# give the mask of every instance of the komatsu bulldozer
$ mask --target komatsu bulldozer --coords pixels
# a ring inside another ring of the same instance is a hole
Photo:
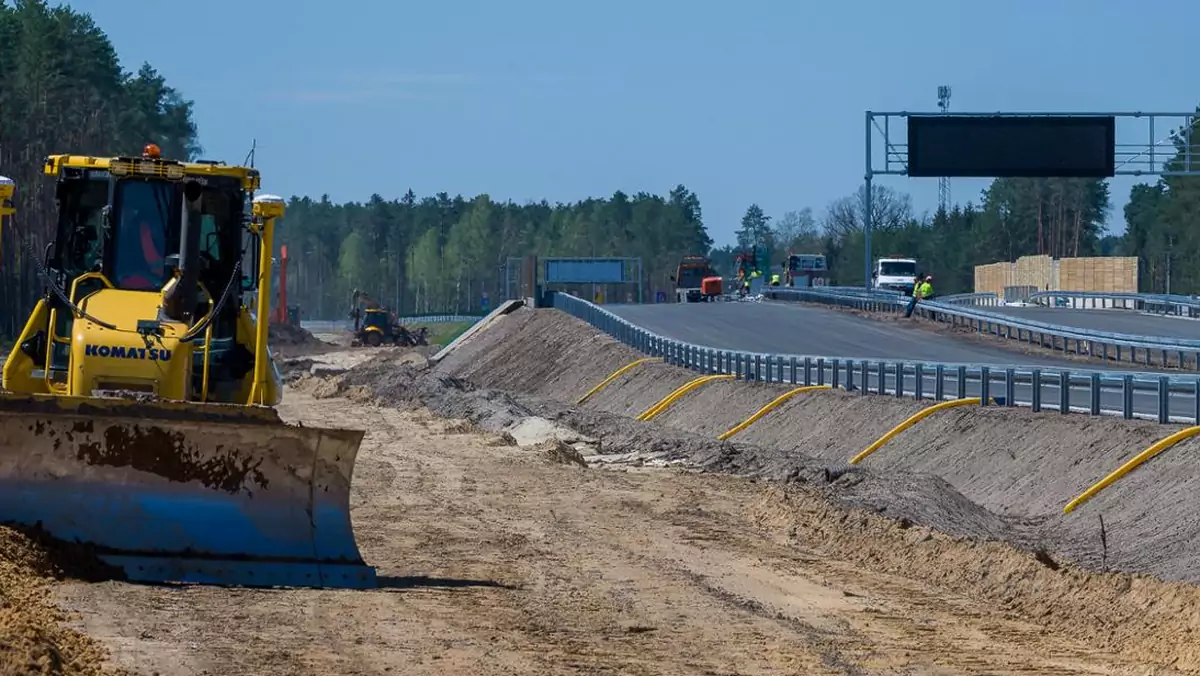
[[[356,546],[349,514],[349,491],[354,463],[364,431],[285,425],[274,408],[281,400],[282,380],[267,348],[272,240],[275,221],[285,212],[282,198],[257,192],[261,179],[257,169],[215,163],[166,160],[152,143],[137,157],[49,156],[43,173],[53,178],[58,211],[55,238],[45,252],[26,251],[45,287],[4,365],[0,403],[0,522],[33,529],[58,540],[87,545],[121,577],[131,581],[233,585],[368,588],[376,586],[375,570],[365,564]]]

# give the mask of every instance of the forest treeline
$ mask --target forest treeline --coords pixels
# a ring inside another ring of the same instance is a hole
[[[54,153],[109,154],[138,152],[151,139],[170,157],[194,157],[200,152],[191,101],[186,101],[147,63],[135,73],[123,71],[111,41],[88,15],[41,0],[16,0],[13,4],[0,3],[0,173],[17,182],[16,214],[0,241],[0,332],[11,336],[22,327],[43,288],[30,254],[41,256],[54,234],[55,210],[53,181],[41,174],[45,157]]]
[[[344,318],[355,288],[404,313],[479,311],[486,295],[492,305],[511,288],[505,262],[521,256],[621,256],[642,258],[647,299],[668,288],[675,266],[684,254],[709,253],[721,273],[732,273],[734,252],[755,244],[769,248],[777,265],[789,251],[827,254],[835,284],[863,284],[863,189],[816,208],[805,208],[772,217],[750,204],[737,231],[737,243],[715,249],[697,195],[682,184],[664,194],[620,192],[570,203],[500,201],[487,196],[417,195],[400,185],[393,196],[374,195],[362,202],[334,203],[326,197],[292,197],[275,241],[289,249],[288,294],[306,318]],[[88,15],[41,0],[20,0],[0,6],[0,171],[18,181],[17,216],[0,241],[0,334],[17,331],[43,289],[27,251],[42,252],[53,237],[54,206],[52,182],[40,174],[44,156],[58,151],[107,155],[135,153],[147,142],[157,143],[168,157],[197,159],[201,150],[191,105],[147,63],[134,72],[123,71],[112,43]],[[997,179],[973,202],[930,215],[916,214],[908,194],[876,184],[871,195],[874,254],[915,256],[935,277],[939,294],[972,290],[974,266],[1039,253],[1055,256],[1134,255],[1142,259],[1142,291],[1200,292],[1200,186],[1195,178],[1176,177],[1136,186],[1124,211],[1128,234],[1118,237],[1104,233],[1112,202],[1106,181],[1071,179]],[[1177,164],[1187,150],[1176,140]],[[1195,140],[1190,155],[1200,157]]]

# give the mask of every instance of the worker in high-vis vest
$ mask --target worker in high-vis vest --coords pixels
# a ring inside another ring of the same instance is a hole
[[[779,273],[772,273],[770,277],[770,285],[776,287],[781,286],[781,279]]]
[[[921,299],[926,277],[925,273],[918,273],[916,276],[910,298],[906,308],[905,317],[910,318],[919,300]]]
[[[920,299],[927,300],[933,296],[933,287],[931,283],[932,275],[926,275],[920,286]]]

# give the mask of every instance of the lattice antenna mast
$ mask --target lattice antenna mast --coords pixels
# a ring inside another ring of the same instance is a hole
[[[940,177],[938,183],[938,192],[939,208],[948,212],[951,207],[951,189],[949,177]],[[938,107],[941,113],[947,113],[949,109],[951,94],[951,87],[947,85],[942,85],[938,87]]]

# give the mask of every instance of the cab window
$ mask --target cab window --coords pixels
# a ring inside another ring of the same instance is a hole
[[[169,223],[174,190],[172,185],[166,182],[144,181],[129,181],[120,183],[118,191],[118,211],[114,219],[113,283],[120,289],[151,291],[160,289],[165,282],[165,260],[170,232]]]

